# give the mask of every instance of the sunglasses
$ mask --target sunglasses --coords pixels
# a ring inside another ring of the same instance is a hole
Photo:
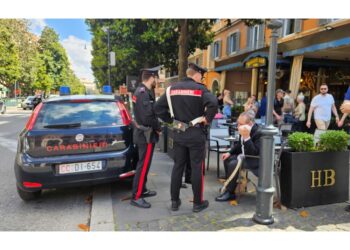
[[[320,88],[320,90],[327,90],[327,88]]]

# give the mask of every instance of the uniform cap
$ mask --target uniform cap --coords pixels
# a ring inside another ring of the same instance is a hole
[[[205,68],[203,68],[193,63],[189,63],[188,67],[196,71],[197,72],[198,72],[203,75],[203,74],[207,72],[207,69]]]
[[[158,72],[160,68],[159,66],[157,67],[151,68],[147,68],[141,69],[141,71],[142,75],[147,76],[152,76],[156,77],[155,76],[159,77]]]

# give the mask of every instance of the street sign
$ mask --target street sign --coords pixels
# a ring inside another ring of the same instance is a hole
[[[248,68],[253,68],[262,67],[266,65],[266,59],[262,57],[254,57],[256,58],[252,58],[245,63],[245,67]]]
[[[115,66],[116,64],[115,56],[115,52],[111,51],[110,53],[109,51],[109,60],[110,66]]]

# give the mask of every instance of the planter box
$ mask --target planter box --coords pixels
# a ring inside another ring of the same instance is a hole
[[[283,152],[281,160],[281,175],[280,179],[281,187],[281,203],[288,207],[295,208],[343,202],[349,200],[349,151],[344,152]]]
[[[163,126],[162,129],[162,133],[160,135],[158,145],[160,149],[160,151],[165,153],[167,152],[168,136],[167,134],[168,128],[167,126]]]
[[[173,129],[168,127],[167,132],[167,154],[168,154],[170,158],[174,159],[174,151],[173,147],[174,141],[174,131]]]

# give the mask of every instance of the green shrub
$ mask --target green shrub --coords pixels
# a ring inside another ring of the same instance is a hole
[[[343,130],[339,131],[334,130],[330,130],[320,135],[319,148],[323,151],[328,151],[332,152],[343,151],[347,150],[349,135],[344,131]]]
[[[291,147],[292,151],[299,152],[307,152],[314,151],[314,139],[312,134],[310,134],[302,132],[297,132],[290,134],[288,137],[288,145]]]

